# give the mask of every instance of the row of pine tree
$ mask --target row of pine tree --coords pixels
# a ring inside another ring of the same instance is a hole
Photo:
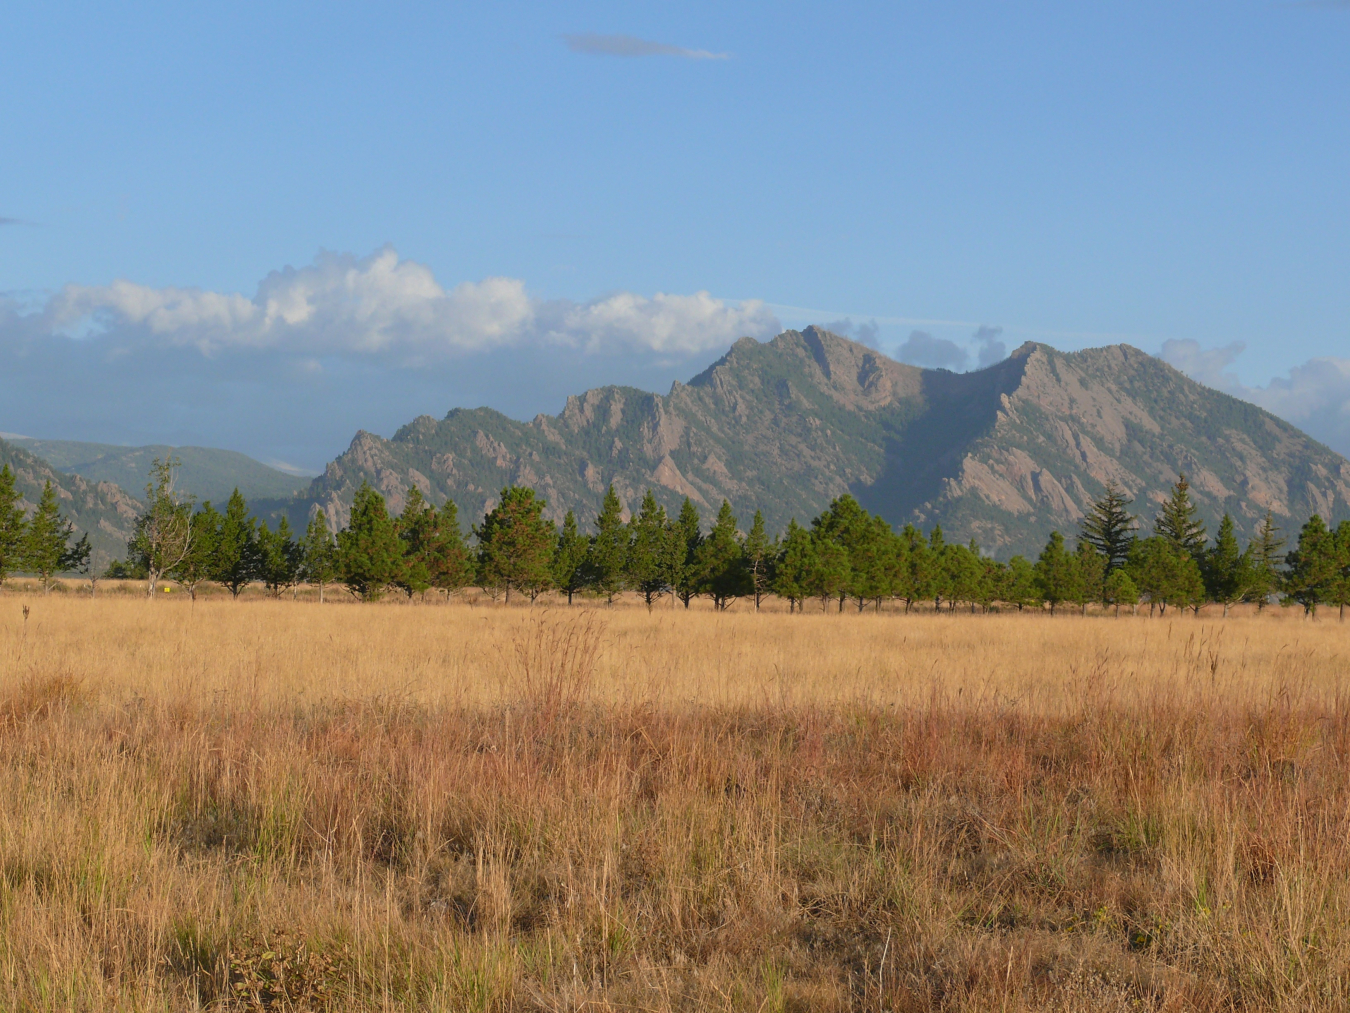
[[[1145,536],[1120,487],[1112,483],[1084,517],[1073,548],[1055,531],[1035,562],[1016,556],[1004,564],[983,554],[976,543],[948,545],[938,525],[926,536],[910,524],[898,533],[847,495],[839,498],[807,528],[792,522],[782,537],[769,539],[758,511],[744,534],[726,501],[706,533],[696,507],[686,498],[677,516],[669,517],[649,489],[629,521],[614,488],[608,489],[591,535],[582,534],[571,511],[559,529],[543,516],[546,504],[530,487],[509,486],[466,540],[452,499],[437,510],[413,487],[400,514],[391,516],[381,495],[366,484],[356,493],[348,525],[334,535],[321,509],[298,539],[283,516],[275,530],[253,518],[237,490],[221,513],[208,502],[197,509],[174,493],[174,462],[157,462],[127,558],[110,566],[106,576],[146,578],[150,594],[161,581],[173,581],[193,594],[208,580],[237,595],[257,581],[276,597],[304,583],[319,588],[321,601],[328,586],[338,584],[365,601],[400,592],[410,598],[478,586],[495,600],[554,592],[614,599],[625,591],[638,593],[650,608],[667,594],[687,605],[705,595],[721,610],[740,597],[753,599],[756,609],[772,593],[800,611],[816,600],[822,608],[879,608],[884,600],[903,600],[906,612],[922,601],[937,609],[1048,608],[1101,606],[1157,609],[1230,606],[1245,601],[1263,606],[1276,595],[1313,613],[1322,605],[1350,605],[1350,521],[1330,530],[1319,515],[1309,518],[1289,554],[1269,512],[1246,549],[1239,547],[1232,518],[1225,514],[1211,542],[1199,517],[1182,475]],[[0,578],[16,568],[39,574],[48,588],[56,573],[83,569],[93,580],[87,538],[71,546],[72,525],[61,517],[49,484],[31,520],[24,521],[8,468],[0,472]]]

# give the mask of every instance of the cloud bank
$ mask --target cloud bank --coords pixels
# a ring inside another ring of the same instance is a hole
[[[540,299],[519,279],[494,277],[445,287],[428,268],[385,248],[365,257],[324,253],[308,265],[269,273],[251,296],[198,289],[147,286],[124,280],[103,286],[68,285],[37,306],[0,296],[0,429],[47,437],[137,444],[162,443],[221,446],[318,470],[362,428],[388,435],[420,413],[442,416],[449,408],[489,405],[518,419],[560,410],[567,396],[607,382],[658,390],[696,374],[740,337],[769,338],[781,329],[773,313],[760,301],[730,303],[706,293],[643,295],[621,291],[587,302]]]
[[[572,52],[594,55],[625,57],[657,56],[664,55],[696,60],[726,60],[730,54],[690,49],[643,39],[623,34],[605,34],[584,33],[563,35],[563,41]]]
[[[1256,404],[1296,425],[1343,455],[1350,456],[1350,359],[1331,357],[1314,358],[1291,369],[1287,377],[1275,377],[1265,386],[1250,386],[1242,383],[1231,367],[1246,347],[1239,342],[1216,348],[1204,348],[1196,341],[1187,339],[1166,341],[1159,354],[1161,358],[1199,382]]]
[[[497,277],[444,289],[426,266],[401,258],[388,246],[363,259],[345,254],[320,254],[310,266],[273,271],[259,285],[254,297],[196,289],[152,288],[121,280],[102,287],[67,285],[40,312],[12,325],[28,331],[72,333],[92,327],[103,343],[120,347],[149,346],[193,348],[208,358],[263,350],[310,357],[334,355],[375,359],[401,366],[418,366],[468,354],[543,344],[589,351],[644,350],[681,356],[721,348],[744,336],[767,337],[776,332],[778,321],[762,302],[751,300],[733,306],[702,291],[691,295],[617,293],[586,304],[532,297],[521,280]]]

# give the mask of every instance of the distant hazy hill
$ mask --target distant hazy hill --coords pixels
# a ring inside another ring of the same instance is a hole
[[[234,451],[196,447],[172,447],[164,445],[131,447],[72,441],[13,438],[12,442],[43,459],[62,472],[80,475],[94,482],[112,482],[138,496],[143,492],[152,460],[171,454],[182,461],[177,483],[181,490],[200,501],[209,500],[221,506],[236,486],[247,499],[283,499],[306,487],[310,479],[287,474]]]
[[[419,417],[388,440],[362,432],[294,504],[271,504],[299,522],[316,502],[344,524],[353,493],[364,479],[380,490],[398,511],[410,486],[417,485],[436,505],[453,496],[466,525],[477,520],[505,484],[528,484],[543,493],[555,521],[569,508],[589,524],[610,481],[630,506],[651,486],[669,510],[688,495],[708,518],[725,496],[746,526],[755,508],[762,509],[771,530],[813,517],[834,497],[849,491],[893,523],[942,524],[950,540],[974,538],[1001,556],[1038,551],[1052,529],[1074,531],[1085,507],[1113,477],[1135,497],[1135,510],[1149,520],[1179,470],[1190,474],[1196,500],[1212,531],[1222,510],[1231,510],[1245,536],[1269,507],[1287,528],[1317,509],[1330,519],[1350,515],[1350,462],[1263,410],[1198,384],[1151,355],[1123,345],[1066,354],[1031,342],[994,367],[965,375],[902,365],[867,347],[815,328],[785,332],[766,344],[744,338],[706,372],[662,396],[624,387],[603,387],[569,399],[563,413],[520,423],[489,409],[453,410],[442,420]]]
[[[58,494],[62,513],[72,520],[79,532],[89,534],[92,547],[98,555],[96,562],[101,570],[112,559],[124,558],[126,546],[142,504],[117,485],[109,482],[96,482],[79,475],[66,474],[14,442],[0,440],[0,468],[7,463],[16,474],[17,486],[24,498],[24,507],[30,513],[37,503],[46,481],[51,481]]]

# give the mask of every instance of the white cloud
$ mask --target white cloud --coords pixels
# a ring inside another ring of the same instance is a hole
[[[68,330],[93,321],[104,338],[114,343],[193,348],[210,357],[249,350],[267,350],[298,357],[332,356],[378,357],[400,365],[418,365],[468,353],[543,343],[595,351],[633,349],[669,354],[693,354],[729,344],[742,336],[768,337],[779,327],[773,314],[758,300],[731,305],[708,294],[644,296],[622,292],[587,304],[533,299],[521,280],[497,277],[444,289],[426,266],[402,259],[388,246],[363,259],[344,254],[322,254],[309,266],[272,271],[259,285],[254,298],[197,289],[153,288],[122,280],[100,287],[68,285],[40,313],[42,325],[50,331]]]
[[[1340,453],[1350,456],[1350,359],[1327,357],[1315,358],[1291,369],[1287,377],[1275,377],[1265,386],[1245,386],[1230,368],[1244,349],[1242,342],[1208,349],[1189,339],[1166,341],[1159,356],[1194,379],[1258,405],[1298,426]]]

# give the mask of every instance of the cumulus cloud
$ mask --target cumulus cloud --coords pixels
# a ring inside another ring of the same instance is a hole
[[[1239,342],[1216,348],[1204,348],[1195,340],[1165,341],[1159,357],[1198,381],[1256,404],[1293,423],[1342,454],[1350,456],[1350,359],[1327,357],[1314,358],[1291,369],[1287,377],[1274,377],[1266,386],[1250,386],[1242,383],[1231,367],[1246,347]]]
[[[690,49],[643,39],[626,34],[605,34],[583,33],[563,35],[563,39],[568,48],[574,52],[596,55],[630,57],[665,55],[697,60],[721,60],[729,58],[729,54]]]
[[[897,356],[900,361],[920,366],[958,370],[965,367],[969,354],[954,342],[936,337],[926,331],[914,330],[897,350]]]
[[[981,325],[972,336],[972,342],[976,346],[978,365],[980,369],[996,364],[1006,357],[1006,345],[1001,339],[1003,328]]]
[[[210,358],[242,351],[275,351],[298,357],[337,356],[375,357],[408,367],[497,348],[546,343],[593,351],[629,348],[686,355],[728,345],[743,335],[766,337],[777,331],[777,319],[759,300],[732,305],[703,292],[690,295],[617,293],[587,304],[534,299],[521,280],[497,277],[444,289],[426,266],[401,258],[388,246],[363,259],[345,254],[322,254],[309,266],[272,271],[259,285],[254,297],[196,289],[153,288],[122,280],[100,287],[67,285],[25,326],[63,332],[92,325],[109,341],[122,344],[193,348]]]

